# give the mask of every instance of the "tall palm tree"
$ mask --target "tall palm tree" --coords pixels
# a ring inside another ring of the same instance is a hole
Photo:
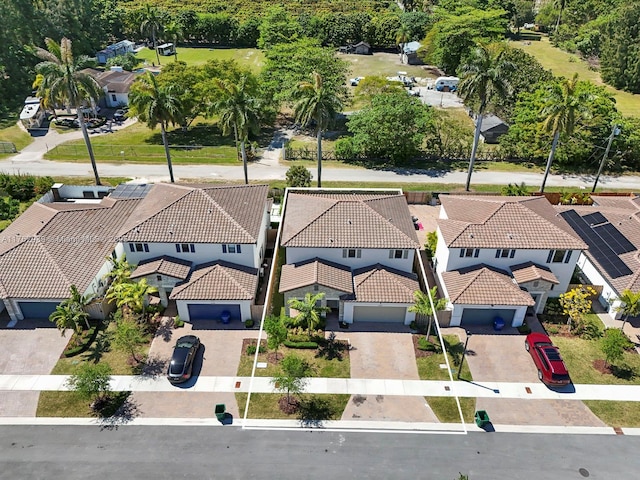
[[[342,107],[342,101],[335,89],[331,88],[324,83],[321,75],[316,72],[312,72],[312,82],[301,82],[298,86],[296,97],[297,101],[294,108],[296,121],[305,126],[312,120],[316,121],[317,148],[317,171],[318,177],[317,186],[321,188],[322,150],[322,135],[335,115]]]
[[[44,92],[48,92],[48,100],[54,103],[58,102],[65,105],[76,109],[78,120],[87,149],[93,170],[96,186],[101,184],[92,147],[83,114],[82,109],[86,102],[95,103],[103,95],[103,91],[95,78],[81,70],[93,64],[88,56],[81,56],[74,60],[72,49],[72,42],[68,39],[63,37],[59,44],[50,38],[45,38],[46,50],[36,47],[35,54],[43,61],[36,65],[36,72],[42,76],[42,80],[38,89]]]
[[[183,32],[180,26],[177,22],[173,21],[164,27],[164,33],[168,39],[172,40],[174,47],[174,59],[177,63],[178,58],[177,55],[178,55],[177,50],[178,39],[182,37]]]
[[[636,317],[640,316],[640,292],[633,292],[629,289],[625,289],[620,296],[619,299],[622,303],[617,309],[618,312],[622,313],[624,317],[622,326],[620,330],[624,331],[624,327],[629,317]]]
[[[559,9],[559,11],[557,21],[555,27],[555,33],[557,33],[561,22],[561,18],[566,5],[566,0],[554,0],[554,6]]]
[[[471,177],[477,152],[483,118],[486,113],[490,113],[495,101],[508,95],[511,91],[511,86],[508,79],[509,73],[515,70],[515,65],[505,58],[505,47],[499,43],[487,46],[478,45],[472,52],[467,62],[461,66],[460,74],[461,80],[458,87],[459,94],[466,104],[476,112],[476,124],[473,145],[469,163],[468,173],[466,183],[466,191],[469,191]]]
[[[540,113],[544,119],[543,127],[546,132],[553,133],[553,141],[539,192],[544,192],[545,185],[552,165],[561,134],[571,135],[574,131],[577,118],[589,116],[588,102],[592,96],[579,91],[578,73],[575,73],[571,80],[564,78],[559,82],[551,84],[544,97]]]
[[[215,80],[218,95],[212,106],[212,111],[218,114],[223,136],[233,132],[237,151],[239,142],[244,171],[245,184],[248,184],[248,177],[246,144],[249,133],[258,134],[260,129],[260,103],[257,97],[257,83],[251,74],[243,74],[237,83],[227,80]]]
[[[125,282],[129,282],[130,276],[134,268],[129,264],[124,255],[119,258],[120,259],[115,259],[109,255],[107,258],[111,264],[111,270],[104,275],[103,278],[108,279],[111,284],[110,286]]]
[[[429,339],[432,327],[433,318],[435,314],[435,312],[444,310],[448,303],[448,298],[437,298],[437,286],[433,286],[427,294],[421,291],[414,291],[414,297],[415,303],[408,309],[410,312],[414,312],[421,315],[427,316],[429,320],[426,338]],[[432,306],[432,301],[433,303],[433,309]]]
[[[162,31],[162,24],[161,19],[155,7],[150,4],[145,4],[141,15],[140,34],[149,34],[151,35],[153,47],[157,57],[158,65],[161,65],[159,55],[157,49],[157,34]]]
[[[330,311],[329,307],[318,306],[317,303],[323,299],[325,294],[322,292],[316,294],[306,293],[304,299],[291,298],[288,302],[289,307],[296,310],[298,313],[294,319],[297,325],[306,326],[309,334],[317,327],[321,320],[321,314]]]
[[[179,98],[173,85],[161,86],[158,83],[155,75],[148,71],[147,74],[138,78],[133,84],[129,95],[129,99],[131,114],[137,116],[139,120],[145,122],[150,129],[153,129],[159,124],[170,176],[171,183],[174,183],[174,178],[170,153],[168,143],[166,129],[170,123],[173,124],[177,122],[181,113]]]
[[[403,63],[404,53],[404,47],[406,43],[410,40],[410,30],[406,24],[402,24],[396,33],[396,42],[399,46],[401,60]]]

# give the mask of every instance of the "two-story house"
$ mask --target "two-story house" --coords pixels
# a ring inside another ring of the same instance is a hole
[[[419,244],[405,198],[399,190],[364,190],[360,191],[332,189],[312,190],[287,190],[279,243],[285,249],[286,263],[282,266],[279,290],[285,296],[285,306],[290,298],[303,298],[306,293],[325,293],[322,303],[338,313],[340,320],[347,323],[359,321],[397,322],[409,324],[416,316],[407,309],[414,303],[413,293],[419,289],[416,275],[412,273],[414,260]]]
[[[442,295],[449,299],[450,326],[490,324],[498,317],[514,327],[522,324],[528,307],[533,307],[536,312],[542,312],[548,297],[556,297],[566,291],[581,252],[588,247],[544,197],[512,197],[443,195],[437,231],[438,240],[434,263]]]

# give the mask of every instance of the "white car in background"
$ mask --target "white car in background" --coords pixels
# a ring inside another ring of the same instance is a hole
[[[356,77],[350,79],[350,85],[353,86],[357,86],[361,80],[362,80],[366,77]]]

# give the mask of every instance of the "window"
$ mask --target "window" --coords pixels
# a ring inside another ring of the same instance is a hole
[[[403,255],[403,251],[401,250],[395,250],[394,253],[394,258],[397,259],[401,259]]]
[[[129,247],[131,252],[149,252],[149,248],[147,243],[129,243]]]
[[[572,251],[560,250],[550,250],[547,260],[547,263],[568,263],[571,256]]]
[[[394,249],[389,251],[389,258],[392,259],[407,259],[408,257],[408,250],[396,249]]]
[[[162,281],[162,275],[156,275],[156,280],[158,281]]]
[[[361,250],[359,249],[343,249],[343,258],[361,258]]]
[[[467,249],[461,249],[460,252],[460,257],[478,257],[479,255],[479,249],[465,248]]]
[[[113,102],[116,102],[117,100],[117,98],[115,94],[111,94],[111,98]]]
[[[496,252],[495,258],[514,258],[515,254],[515,250],[511,249],[497,249]]]
[[[176,250],[176,252],[181,253],[190,253],[188,252],[194,253],[195,251],[195,244],[182,243],[180,244],[175,244]]]
[[[241,245],[239,244],[225,244],[227,245],[222,245],[222,249],[223,253],[241,253]]]

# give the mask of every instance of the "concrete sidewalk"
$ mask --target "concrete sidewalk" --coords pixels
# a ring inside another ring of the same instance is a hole
[[[540,383],[530,383],[442,381],[336,378],[310,378],[304,393],[319,394],[327,394],[423,396],[443,396],[508,398],[525,399],[544,399],[640,401],[640,385],[589,385],[585,384],[571,385],[562,389],[551,389]],[[275,393],[269,377],[239,377],[199,376],[191,387],[172,386],[163,376],[153,377],[131,376],[112,376],[111,387],[115,391],[158,392],[234,392]],[[67,391],[66,382],[69,377],[65,375],[0,375],[0,391]]]

